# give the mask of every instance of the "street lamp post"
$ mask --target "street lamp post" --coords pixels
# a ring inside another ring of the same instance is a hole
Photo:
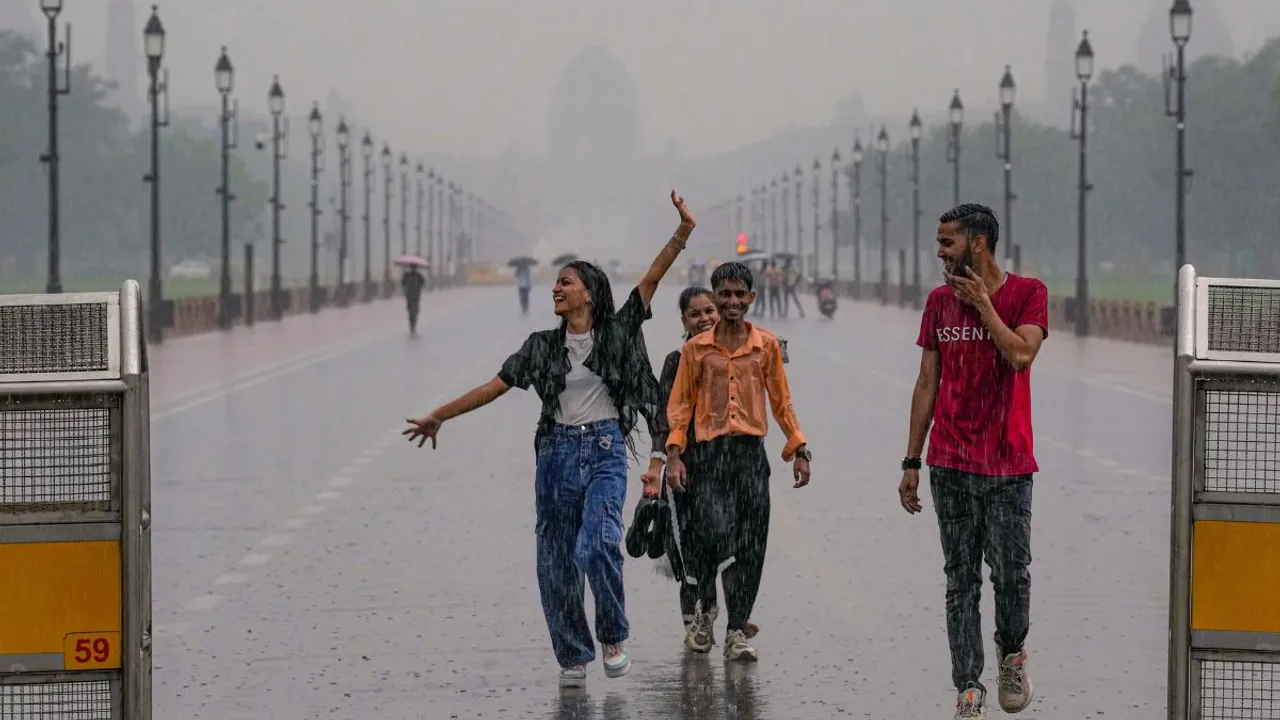
[[[960,188],[961,168],[960,162],[961,146],[961,133],[963,124],[964,108],[957,88],[953,94],[949,109],[950,133],[947,148],[947,161],[953,165],[953,181],[954,205],[958,206],[961,202]]]
[[[920,309],[922,302],[920,252],[920,221],[921,217],[920,196],[920,147],[922,131],[922,123],[917,110],[913,110],[909,125],[909,134],[911,143],[913,196],[912,201],[913,252],[912,269],[912,304],[915,309]]]
[[[1176,48],[1176,61],[1172,64],[1166,59],[1166,69],[1164,74],[1166,114],[1176,119],[1175,260],[1174,277],[1186,262],[1186,181],[1193,174],[1186,166],[1186,113],[1185,90],[1186,81],[1185,50],[1191,36],[1193,13],[1189,0],[1174,0],[1170,12],[1170,25],[1171,35]],[[1171,86],[1176,86],[1176,96],[1171,97]],[[1177,294],[1175,290],[1175,309],[1177,304]]]
[[[1087,336],[1089,332],[1089,302],[1087,272],[1087,195],[1093,186],[1088,182],[1087,163],[1088,85],[1093,73],[1094,53],[1086,30],[1076,51],[1075,70],[1081,87],[1073,103],[1072,124],[1072,137],[1079,141],[1078,222],[1078,248],[1075,331],[1078,336]],[[1075,120],[1079,118],[1077,131]]]
[[[314,103],[308,119],[308,128],[312,140],[311,155],[311,194],[309,203],[311,220],[310,225],[310,263],[309,286],[309,310],[313,313],[319,312],[319,261],[318,257],[319,241],[319,220],[320,212],[318,204],[319,180],[323,156],[322,151],[323,120],[317,103]]]
[[[445,245],[446,241],[445,232],[445,223],[447,212],[446,198],[444,192],[444,178],[442,173],[437,173],[435,178],[437,210],[436,225],[436,239],[437,243],[436,262],[440,269],[435,275],[439,287],[444,285],[442,279],[446,268],[446,262]]]
[[[407,212],[409,196],[409,174],[410,164],[406,153],[402,153],[399,159],[400,183],[400,230],[402,255],[408,254],[408,233]],[[390,278],[390,266],[389,262],[390,246],[388,242],[387,251],[388,259],[386,269],[387,278]]]
[[[424,167],[421,161],[416,164],[415,173],[415,253],[418,257],[422,257],[423,249],[423,185]]]
[[[863,148],[859,136],[855,135],[855,140],[852,152],[852,182],[851,186],[854,229],[853,236],[853,295],[856,300],[861,298],[861,227],[862,223],[861,208],[861,174],[863,158]]]
[[[47,18],[48,36],[48,49],[46,54],[48,61],[48,131],[49,141],[47,152],[39,158],[49,166],[48,179],[48,274],[46,292],[52,294],[62,293],[60,269],[60,226],[58,124],[58,96],[70,94],[71,65],[70,54],[71,35],[69,23],[65,25],[66,39],[65,44],[57,39],[57,18],[63,7],[63,0],[40,0],[40,6]],[[62,57],[67,58],[60,83],[58,60]]]
[[[431,281],[436,272],[436,255],[435,251],[436,243],[435,219],[436,215],[436,194],[434,189],[436,176],[434,168],[428,169],[425,188],[427,196],[426,240],[427,252],[426,258],[428,262],[427,272],[428,282],[428,290],[433,289]]]
[[[374,145],[370,133],[366,130],[362,140],[364,203],[362,216],[364,236],[364,268],[362,294],[362,298],[365,303],[372,299],[371,241],[371,200],[373,181],[373,164]]]
[[[888,283],[888,228],[889,218],[887,204],[888,154],[890,147],[890,140],[886,127],[882,125],[881,129],[876,141],[876,147],[879,153],[879,168],[881,192],[880,205],[881,222],[880,283],[881,304],[886,306],[889,302]]]
[[[383,169],[384,211],[383,217],[384,253],[387,257],[387,266],[384,281],[389,281],[389,260],[391,240],[391,233],[390,218],[392,195],[392,152],[388,143],[384,143],[380,156]]]
[[[1016,198],[1012,189],[1011,117],[1016,95],[1016,85],[1009,66],[1007,65],[999,86],[1000,109],[995,116],[995,126],[997,137],[997,158],[1003,161],[1004,181],[1004,220],[1001,240],[1005,245],[1006,264],[1016,273],[1020,273],[1020,248],[1015,246],[1013,231],[1013,203]]]
[[[803,256],[803,225],[802,221],[803,213],[801,212],[802,198],[803,170],[798,163],[792,176],[794,181],[794,204],[796,219],[796,256]]]
[[[838,267],[839,251],[839,200],[839,176],[841,165],[841,157],[837,146],[833,151],[831,159],[831,242],[832,246],[831,253],[831,272],[833,284],[838,283],[839,277]],[[834,291],[839,292],[838,286]]]
[[[445,254],[446,274],[448,285],[452,286],[454,275],[454,266],[457,250],[458,212],[458,193],[460,188],[451,180],[448,184],[448,193],[447,197],[448,207],[448,219]]]
[[[215,65],[215,85],[221,97],[220,123],[221,135],[221,181],[217,191],[221,201],[221,262],[219,282],[219,328],[228,330],[232,327],[231,302],[230,231],[230,202],[234,198],[229,185],[230,151],[238,146],[238,102],[230,98],[234,83],[234,68],[223,45]],[[247,304],[248,297],[242,305]]]
[[[272,194],[270,202],[272,209],[272,262],[270,300],[271,319],[280,320],[283,314],[283,300],[281,270],[281,211],[283,207],[280,194],[280,160],[287,158],[288,118],[284,116],[285,104],[285,96],[277,76],[274,78],[268,94],[268,105],[272,120]]]
[[[782,238],[781,250],[785,253],[790,252],[789,195],[789,187],[790,173],[785,171],[781,175],[778,182],[780,202],[781,202],[781,216]]]
[[[340,118],[336,133],[336,138],[339,151],[340,196],[338,213],[339,221],[338,283],[337,292],[341,306],[346,306],[349,302],[347,270],[347,259],[349,255],[349,244],[348,240],[349,216],[347,208],[348,189],[351,181],[350,130],[344,118]]]
[[[165,31],[159,18],[157,6],[152,6],[152,13],[144,28],[144,49],[147,60],[149,83],[148,95],[151,107],[150,160],[150,172],[143,177],[150,185],[150,270],[148,300],[148,338],[155,344],[163,341],[163,291],[161,267],[159,138],[160,128],[168,125],[169,119],[168,105],[167,68],[161,73],[165,41]],[[161,109],[161,98],[163,94],[164,100],[163,117]]]
[[[817,274],[819,251],[820,217],[820,175],[821,167],[820,158],[815,157],[812,169],[812,199],[813,217],[812,244],[813,248],[811,260],[808,266],[810,275],[815,283],[817,279]]]

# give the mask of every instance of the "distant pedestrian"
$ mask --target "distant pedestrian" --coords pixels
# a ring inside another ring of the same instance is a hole
[[[563,687],[585,685],[586,667],[596,656],[584,606],[584,577],[590,583],[595,602],[596,639],[600,642],[606,676],[619,677],[629,672],[631,662],[624,645],[629,635],[623,579],[622,539],[630,436],[642,408],[653,411],[659,391],[641,337],[641,324],[651,316],[650,302],[658,285],[687,242],[696,222],[673,190],[671,199],[680,216],[679,226],[620,309],[614,312],[612,291],[606,273],[593,264],[577,260],[561,268],[552,291],[555,312],[561,321],[557,329],[534,332],[504,363],[497,377],[411,423],[404,434],[421,445],[429,438],[434,446],[443,422],[492,402],[512,388],[534,388],[543,403],[535,439],[537,466],[535,484],[538,587]]]
[[[416,335],[416,327],[419,315],[421,295],[426,282],[423,274],[415,268],[409,267],[402,277],[401,284],[406,301],[410,331],[410,335]]]
[[[668,406],[667,481],[680,497],[682,493],[693,497],[686,535],[699,552],[684,559],[700,588],[713,584],[717,570],[722,578],[728,617],[723,655],[730,660],[757,661],[758,651],[748,643],[745,629],[759,592],[767,544],[770,509],[770,467],[763,440],[767,433],[769,408],[786,438],[782,459],[793,462],[794,488],[809,484],[811,456],[794,411],[784,367],[782,346],[775,335],[745,321],[755,297],[749,267],[732,261],[717,268],[710,279],[719,318],[712,329],[692,337],[683,347]],[[696,618],[695,636],[714,620],[704,612]],[[683,454],[691,424],[696,438],[694,452]]]
[[[937,256],[943,261],[945,284],[931,291],[924,309],[917,344],[924,350],[911,402],[909,439],[899,491],[901,505],[910,515],[922,511],[918,490],[922,450],[929,435],[929,481],[940,529],[946,579],[946,617],[953,681],[959,693],[955,718],[986,718],[986,687],[981,683],[984,661],[980,614],[983,557],[990,567],[995,600],[995,643],[999,658],[999,701],[1004,712],[1017,713],[1028,707],[1034,696],[1024,643],[1029,631],[1032,479],[1038,467],[1033,454],[1030,368],[1047,334],[1047,289],[1041,281],[1002,271],[995,258],[1000,226],[993,210],[980,204],[962,204],[940,217]]]

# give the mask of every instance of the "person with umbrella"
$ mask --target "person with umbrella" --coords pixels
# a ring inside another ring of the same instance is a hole
[[[642,411],[655,413],[660,391],[641,338],[641,324],[652,316],[650,304],[659,283],[687,243],[696,222],[674,190],[670,199],[680,215],[679,225],[620,309],[615,312],[608,275],[593,264],[576,260],[561,269],[551,292],[560,327],[531,333],[519,350],[506,359],[496,377],[410,423],[404,434],[421,446],[429,438],[434,449],[440,428],[447,420],[489,404],[512,388],[534,389],[543,403],[535,437],[536,568],[540,598],[562,686],[584,686],[587,666],[597,656],[584,605],[584,580],[590,584],[595,602],[596,632],[607,677],[627,675],[632,663],[624,645],[629,636],[623,579],[623,507],[626,495],[628,449],[635,453],[631,434]]]
[[[529,298],[532,285],[532,276],[531,267],[536,265],[536,260],[529,257],[512,258],[509,263],[515,270],[515,278],[522,315],[527,316],[528,312]]]
[[[410,332],[411,336],[416,336],[416,327],[420,309],[420,298],[427,279],[417,268],[428,266],[424,259],[413,256],[404,256],[397,260],[396,264],[406,269],[401,280],[401,286],[406,301]]]

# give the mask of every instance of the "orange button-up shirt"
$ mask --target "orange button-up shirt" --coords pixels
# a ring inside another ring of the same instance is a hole
[[[744,345],[731,352],[715,343],[714,329],[701,333],[685,343],[667,409],[669,425],[668,450],[682,452],[689,425],[692,420],[696,441],[703,442],[725,435],[748,435],[764,437],[768,430],[768,419],[765,408],[766,390],[773,416],[788,440],[781,456],[789,462],[798,448],[806,443],[795,414],[784,369],[780,344],[775,335],[747,323],[749,334]]]

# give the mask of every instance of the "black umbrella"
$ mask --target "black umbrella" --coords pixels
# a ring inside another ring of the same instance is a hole
[[[575,261],[579,258],[575,253],[563,253],[552,260],[550,264],[557,266],[562,266]]]
[[[528,256],[523,256],[519,257],[515,257],[508,261],[508,266],[515,268],[531,266],[535,266],[539,263],[536,259]]]

